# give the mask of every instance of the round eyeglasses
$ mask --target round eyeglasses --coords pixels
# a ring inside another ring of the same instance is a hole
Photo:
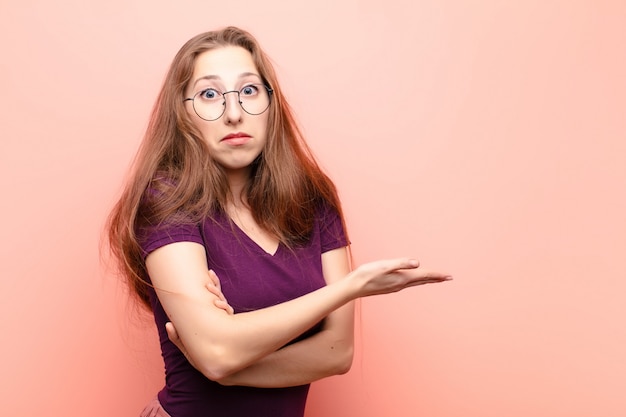
[[[193,97],[184,99],[182,102],[191,101],[195,112],[202,119],[208,121],[213,121],[218,119],[224,114],[226,106],[226,94],[233,93],[237,93],[239,103],[245,112],[252,115],[259,115],[265,112],[269,108],[271,95],[273,94],[273,89],[263,84],[247,84],[239,90],[234,90],[223,92],[218,91],[214,88],[207,88],[196,93]]]

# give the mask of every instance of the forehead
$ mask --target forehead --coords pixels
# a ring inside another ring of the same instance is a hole
[[[205,77],[213,77],[227,83],[236,82],[242,74],[249,73],[259,74],[253,59],[251,53],[242,47],[234,46],[226,46],[206,51],[198,55],[195,62],[194,71],[191,82],[192,86],[198,79]]]

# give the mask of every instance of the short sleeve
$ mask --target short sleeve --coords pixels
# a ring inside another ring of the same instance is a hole
[[[163,224],[163,225],[147,227],[138,231],[138,240],[142,250],[142,255],[144,260],[153,251],[161,247],[172,243],[183,242],[195,242],[203,245],[204,241],[202,237],[200,225],[196,224]]]
[[[319,210],[319,219],[318,217],[320,234],[321,252],[323,253],[342,247],[348,246],[349,244],[341,217],[337,211],[326,203],[321,206]]]

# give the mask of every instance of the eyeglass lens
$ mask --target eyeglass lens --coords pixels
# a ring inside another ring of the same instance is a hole
[[[205,120],[210,121],[220,118],[224,112],[226,107],[226,95],[232,93],[238,95],[239,102],[243,110],[247,113],[253,115],[259,115],[266,111],[270,103],[270,94],[267,87],[262,84],[249,84],[238,90],[229,91],[222,93],[212,88],[205,89],[197,93],[193,98],[193,107],[198,116]]]

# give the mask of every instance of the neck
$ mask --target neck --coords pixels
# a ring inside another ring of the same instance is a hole
[[[231,201],[234,206],[238,207],[244,204],[242,192],[249,179],[250,171],[249,169],[242,169],[238,170],[226,170],[227,179],[231,195]]]

